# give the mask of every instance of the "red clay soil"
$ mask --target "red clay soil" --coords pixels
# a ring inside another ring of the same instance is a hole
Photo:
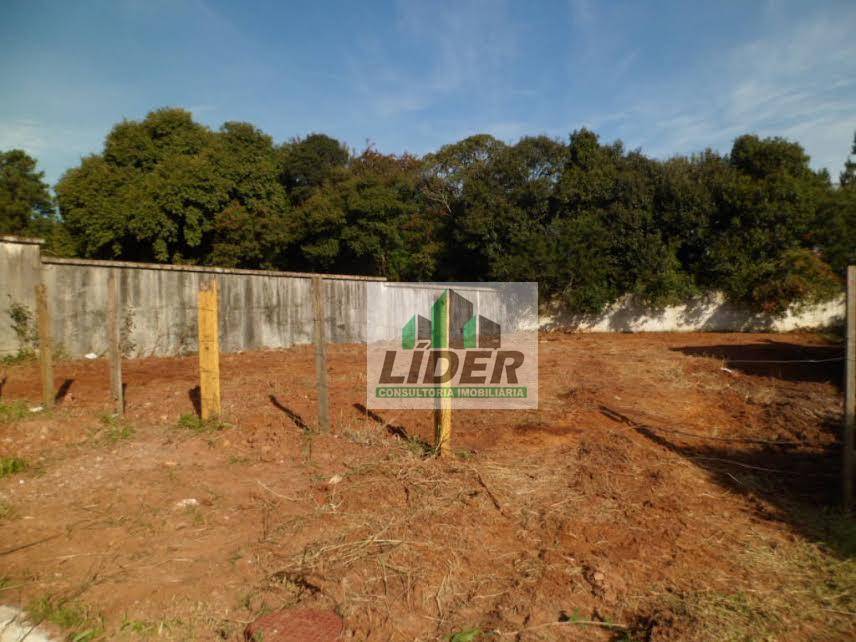
[[[102,419],[110,408],[106,361],[65,361],[54,366],[62,397],[55,410],[0,424],[0,456],[25,458],[29,470],[0,480],[5,515],[0,522],[0,603],[27,605],[41,598],[81,608],[105,639],[242,640],[246,626],[264,613],[292,607],[334,610],[345,622],[345,640],[436,640],[477,628],[490,640],[691,639],[692,614],[673,607],[675,596],[781,593],[791,586],[776,569],[765,572],[757,559],[799,541],[824,546],[823,537],[796,517],[795,507],[833,504],[839,486],[837,436],[840,407],[840,348],[815,335],[679,334],[545,335],[540,342],[540,408],[536,411],[454,412],[454,458],[443,461],[423,455],[434,434],[431,411],[365,412],[364,350],[360,345],[328,347],[332,432],[315,434],[314,361],[311,347],[222,356],[221,366],[224,430],[198,432],[177,426],[180,416],[193,413],[198,370],[196,357],[126,360],[126,426]],[[852,616],[830,610],[823,621],[799,616],[779,622],[779,640],[844,639],[855,632]],[[38,403],[40,392],[36,363],[0,369],[0,401]],[[799,359],[821,363],[758,363]]]

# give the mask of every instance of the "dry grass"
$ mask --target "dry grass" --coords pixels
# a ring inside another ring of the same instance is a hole
[[[340,360],[330,381],[340,383],[331,433],[309,432],[267,399],[268,383],[242,366],[230,413],[241,427],[223,431],[178,417],[189,409],[185,386],[138,374],[139,413],[127,424],[105,420],[88,444],[75,434],[48,451],[43,445],[70,422],[85,432],[97,422],[96,410],[81,412],[71,403],[52,415],[37,415],[47,426],[44,439],[19,420],[3,425],[10,438],[29,440],[17,453],[48,472],[3,480],[17,543],[34,541],[29,525],[63,534],[57,558],[39,546],[16,553],[10,575],[26,603],[41,596],[72,594],[92,559],[105,559],[97,569],[103,582],[77,598],[104,617],[105,635],[117,640],[242,639],[244,626],[261,614],[295,605],[336,609],[355,640],[644,640],[855,639],[853,546],[846,525],[820,514],[798,516],[784,502],[801,501],[814,486],[807,484],[776,494],[793,475],[770,475],[763,468],[790,468],[774,448],[699,440],[668,432],[668,428],[711,436],[806,441],[795,454],[823,453],[834,440],[825,430],[839,398],[816,383],[758,379],[722,372],[716,359],[689,359],[677,352],[626,337],[624,346],[576,336],[545,348],[541,406],[536,412],[456,414],[455,456],[443,461],[426,456],[424,443],[407,435],[431,439],[428,413],[370,415],[353,406],[363,389],[344,388],[363,361]],[[283,378],[282,404],[311,424],[316,402],[300,378],[312,371],[311,352]],[[660,429],[649,435],[603,415],[603,404]],[[236,363],[261,363],[268,378],[273,360],[262,354],[229,357]],[[177,511],[176,501],[196,497],[198,506]]]
[[[584,500],[582,494],[571,489],[573,460],[569,455],[566,467],[546,467],[535,458],[516,461],[480,460],[446,462],[416,457],[405,447],[381,461],[349,472],[344,483],[330,493],[338,503],[337,511],[318,513],[333,536],[308,542],[299,553],[281,561],[271,560],[270,582],[286,582],[308,587],[316,600],[336,605],[345,618],[355,613],[379,626],[394,626],[403,608],[433,622],[440,637],[479,624],[486,631],[498,631],[493,625],[469,620],[481,609],[510,595],[512,601],[538,585],[546,574],[556,572],[533,545],[542,539],[545,523],[554,525]],[[508,535],[481,542],[479,534],[485,528]],[[562,571],[581,577],[580,569],[567,571],[567,563],[561,561]],[[515,569],[511,580],[503,569],[508,564]],[[365,496],[384,498],[367,505]]]
[[[833,534],[832,541],[839,550],[800,538],[780,538],[764,546],[750,546],[740,555],[739,562],[751,580],[747,583],[739,583],[729,592],[700,578],[695,589],[666,594],[644,607],[650,614],[634,627],[635,639],[696,639],[714,642],[736,642],[787,639],[835,640],[852,639],[856,636],[856,535],[856,525],[847,517],[819,512],[812,516],[817,527]],[[753,541],[760,541],[765,538],[757,534]]]

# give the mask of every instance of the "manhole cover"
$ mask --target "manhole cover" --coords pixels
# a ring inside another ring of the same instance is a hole
[[[256,620],[246,628],[245,637],[247,641],[282,642],[333,642],[339,640],[344,628],[343,620],[333,611],[316,609],[289,609],[266,615]]]

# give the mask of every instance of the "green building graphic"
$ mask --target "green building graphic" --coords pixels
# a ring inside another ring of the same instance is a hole
[[[440,294],[432,305],[429,313],[430,319],[415,313],[402,328],[402,348],[407,350],[428,348],[439,349],[468,349],[472,348],[489,349],[498,349],[501,345],[501,325],[486,317],[474,313],[474,304],[453,289],[447,289]],[[443,330],[447,308],[449,316],[449,332],[447,338]]]

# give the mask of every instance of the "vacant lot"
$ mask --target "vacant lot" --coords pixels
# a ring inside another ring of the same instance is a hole
[[[840,395],[841,347],[814,335],[542,335],[540,410],[454,413],[454,458],[441,462],[424,454],[433,434],[431,412],[367,413],[364,407],[364,350],[358,346],[329,347],[333,428],[329,434],[315,434],[314,368],[311,347],[222,357],[224,425],[201,424],[194,416],[198,366],[194,357],[126,361],[127,417],[110,419],[106,362],[61,362],[56,368],[60,402],[52,412],[29,412],[40,396],[36,363],[0,368],[0,455],[5,463],[0,488],[0,603],[26,606],[32,614],[81,639],[241,639],[246,624],[265,612],[298,604],[336,610],[345,620],[348,639],[361,640],[525,640],[844,640],[856,637],[856,541],[852,524],[838,516]],[[760,363],[797,359],[821,363]]]

